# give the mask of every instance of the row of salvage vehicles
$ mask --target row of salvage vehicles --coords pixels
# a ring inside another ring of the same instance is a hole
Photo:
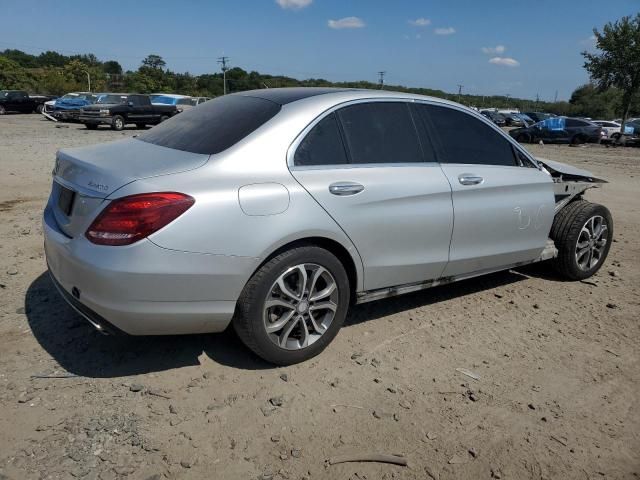
[[[105,125],[116,131],[122,130],[128,124],[134,124],[139,128],[143,128],[148,125],[156,125],[181,112],[187,110],[207,101],[209,97],[194,97],[170,94],[153,94],[149,95],[121,93],[106,93],[74,92],[65,95],[58,99],[45,103],[42,112],[48,119],[55,121],[67,121],[83,123],[88,129],[96,129],[101,125]]]

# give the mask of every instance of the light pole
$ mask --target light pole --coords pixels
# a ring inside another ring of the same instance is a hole
[[[88,83],[88,91],[91,92],[91,82],[90,75],[88,71],[84,70],[83,72],[87,75]]]

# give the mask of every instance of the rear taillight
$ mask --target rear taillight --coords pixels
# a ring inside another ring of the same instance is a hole
[[[193,198],[185,194],[173,192],[161,192],[157,193],[140,194],[124,197],[113,201],[98,215],[85,234],[88,240],[95,244],[118,246],[131,244],[147,237],[167,225],[181,215],[196,202]]]

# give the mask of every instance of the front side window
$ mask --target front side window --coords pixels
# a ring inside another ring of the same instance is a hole
[[[324,118],[313,127],[298,146],[294,158],[294,166],[303,166],[339,165],[348,163],[337,120],[333,112]]]
[[[417,133],[407,104],[399,102],[373,102],[357,104],[345,107],[337,111],[337,116],[341,123],[350,157],[351,163],[356,164],[399,163],[412,163],[424,161]]]
[[[422,104],[417,106],[423,118],[431,128],[432,136],[439,137],[441,149],[439,159],[442,163],[475,164],[511,166],[517,165],[511,143],[493,128],[469,114],[449,107]]]

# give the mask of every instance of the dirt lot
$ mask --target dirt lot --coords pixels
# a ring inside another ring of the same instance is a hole
[[[76,125],[54,125],[33,114],[0,116],[0,458],[0,479],[62,478],[109,479],[121,478],[310,479],[619,479],[640,477],[640,326],[640,149],[607,149],[603,147],[532,146],[534,153],[591,170],[612,182],[587,197],[607,205],[613,212],[616,230],[609,260],[597,276],[586,282],[562,282],[538,265],[354,308],[334,343],[315,360],[288,368],[272,368],[246,351],[231,332],[215,335],[157,338],[118,338],[101,336],[61,301],[47,275],[42,246],[40,216],[50,188],[50,173],[56,149],[132,136],[137,132],[88,131]],[[324,462],[334,455],[372,452],[405,454],[410,466],[353,463],[327,466]],[[463,367],[481,375],[477,382],[455,370]]]

